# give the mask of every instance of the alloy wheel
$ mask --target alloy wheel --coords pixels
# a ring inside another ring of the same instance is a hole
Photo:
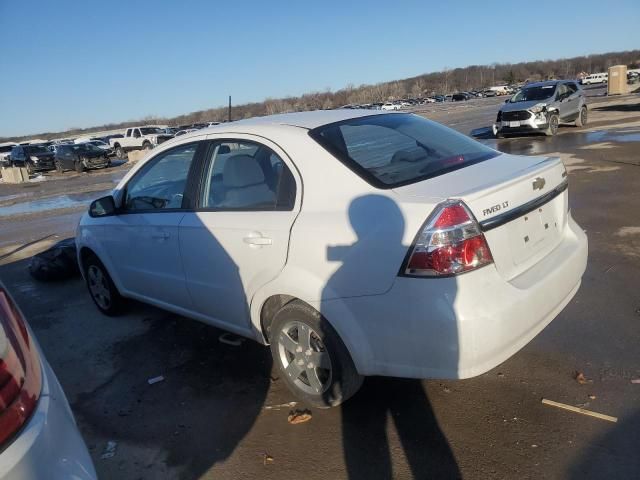
[[[332,370],[330,357],[318,333],[306,324],[298,321],[291,321],[284,325],[277,337],[279,359],[286,374],[295,385],[304,392],[316,395],[324,393],[331,384],[332,378]]]
[[[87,271],[87,278],[89,289],[93,298],[100,307],[105,310],[109,308],[111,304],[111,294],[109,288],[107,279],[100,268],[95,265],[90,265]]]

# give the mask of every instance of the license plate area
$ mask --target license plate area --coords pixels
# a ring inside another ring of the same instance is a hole
[[[558,217],[552,201],[514,220],[510,232],[510,243],[512,247],[513,257],[513,262],[517,265],[521,264],[530,258],[538,252],[544,249],[550,244],[555,243],[560,235],[561,229],[561,221]]]
[[[513,128],[515,127],[519,127],[521,126],[521,122],[519,121],[509,121],[509,127]]]

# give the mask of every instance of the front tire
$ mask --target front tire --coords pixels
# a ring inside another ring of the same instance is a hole
[[[123,148],[119,145],[118,145],[115,150],[116,156],[120,159],[124,159],[125,157],[125,153]]]
[[[60,161],[56,161],[55,164],[55,168],[57,172],[57,173],[62,174],[64,170]]]
[[[84,169],[84,166],[82,160],[78,159],[75,163],[75,171],[78,173],[83,173]]]
[[[557,133],[559,125],[559,116],[554,113],[549,115],[548,122],[548,126],[546,130],[545,131],[545,135],[548,136],[555,136]]]
[[[84,262],[84,271],[86,284],[92,299],[97,308],[104,314],[108,316],[115,316],[119,314],[124,310],[125,300],[119,293],[109,274],[103,264],[95,255],[90,255]]]
[[[339,405],[355,394],[361,387],[364,377],[359,375],[345,345],[332,327],[315,309],[300,301],[293,301],[280,309],[276,314],[270,329],[271,354],[288,388],[299,398],[309,404],[318,408],[327,408]]]
[[[578,116],[575,121],[575,126],[580,127],[586,126],[588,119],[588,114],[587,107],[583,106],[580,111]]]

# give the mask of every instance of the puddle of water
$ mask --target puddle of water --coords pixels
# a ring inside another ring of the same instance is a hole
[[[4,207],[0,207],[0,217],[21,214],[28,214],[66,208],[88,206],[93,200],[109,194],[110,190],[100,192],[93,192],[63,195],[36,200],[16,203],[12,205]]]

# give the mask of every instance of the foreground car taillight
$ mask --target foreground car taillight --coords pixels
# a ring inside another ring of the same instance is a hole
[[[41,390],[41,369],[40,360],[34,343],[21,315],[6,292],[0,286],[0,436],[0,447],[15,434],[17,433],[35,410]]]
[[[438,205],[417,237],[402,272],[404,275],[426,277],[448,276],[466,272],[473,270],[493,262],[492,256],[488,245],[479,225],[469,210],[463,202],[452,200]]]

